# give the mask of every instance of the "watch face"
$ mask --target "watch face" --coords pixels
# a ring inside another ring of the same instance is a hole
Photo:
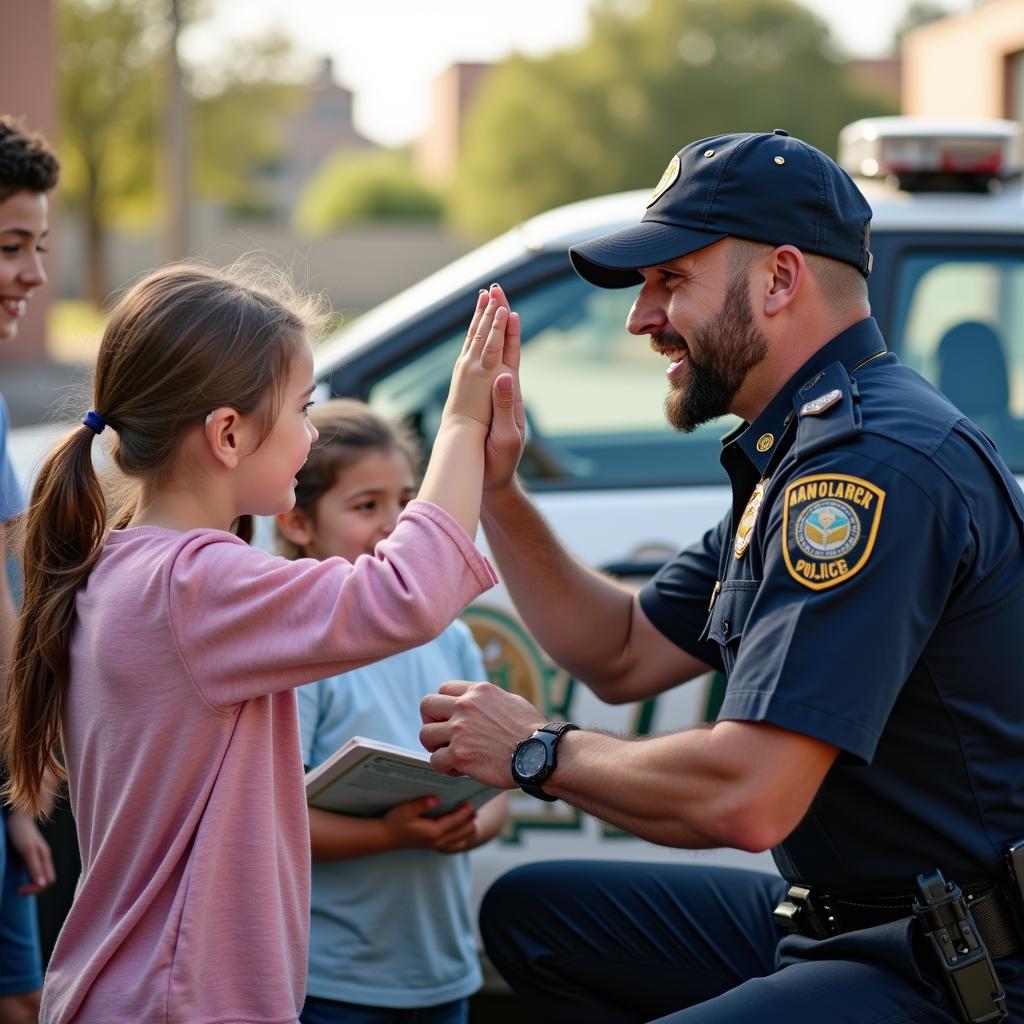
[[[545,745],[539,740],[531,739],[524,742],[516,752],[514,764],[517,774],[525,779],[531,778],[539,773],[546,766],[547,753]]]

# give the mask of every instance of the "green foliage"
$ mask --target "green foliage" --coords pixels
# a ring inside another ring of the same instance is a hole
[[[64,167],[61,196],[70,207],[96,216],[101,224],[153,224],[158,208],[157,185],[167,73],[170,0],[59,0],[60,151]],[[291,44],[279,33],[234,46],[222,59],[190,74],[197,95],[191,98],[189,116],[193,190],[196,195],[242,208],[260,208],[264,203],[257,171],[277,159],[282,151],[281,124],[302,97],[300,88],[282,83],[293,55]],[[181,5],[183,15],[197,20],[210,5],[193,2]]]
[[[251,83],[242,81],[228,86],[220,94],[195,101],[192,112],[193,180],[196,194],[204,198],[221,202],[239,211],[265,209],[270,196],[264,195],[260,172],[275,165],[283,151],[282,127],[286,113],[296,108],[302,97],[302,88],[290,84],[271,81]]]
[[[276,31],[231,48],[219,62],[191,69],[190,78],[195,93],[192,112],[193,170],[196,194],[226,204],[236,211],[267,211],[269,196],[264,194],[260,172],[275,165],[283,154],[284,142],[282,131],[288,115],[297,109],[304,99],[304,89],[288,81],[293,72],[294,48],[288,37]]]
[[[408,157],[396,152],[353,154],[343,149],[327,157],[305,187],[296,206],[293,226],[306,237],[320,237],[343,225],[374,220],[438,220],[442,212],[442,203],[437,195],[418,182]]]
[[[158,5],[143,2],[64,0],[58,7],[59,44],[58,53],[60,115],[59,149],[63,166],[61,190],[62,200],[80,211],[90,208],[102,222],[151,213],[155,158],[152,141],[155,129],[155,107],[158,78],[156,56],[163,39],[151,28]]]
[[[839,127],[859,117],[892,112],[886,101],[857,89],[837,60],[826,24],[791,0],[602,0],[593,11],[591,37],[582,47],[536,60],[516,57],[497,67],[485,82],[467,118],[465,144],[449,206],[458,226],[485,237],[553,205],[621,189],[654,186],[673,153],[690,140],[733,131],[759,131],[782,127],[829,153],[834,151]]]

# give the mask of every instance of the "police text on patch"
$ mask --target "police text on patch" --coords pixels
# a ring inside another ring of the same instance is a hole
[[[798,479],[787,485],[783,502],[783,552],[786,568],[793,579],[812,590],[824,590],[846,581],[863,568],[871,555],[881,518],[885,492],[865,479],[843,474],[822,474]]]

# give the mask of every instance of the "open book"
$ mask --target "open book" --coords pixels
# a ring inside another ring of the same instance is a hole
[[[347,741],[329,758],[305,775],[305,786],[308,805],[322,809],[362,817],[380,817],[397,804],[434,794],[441,801],[427,816],[438,817],[467,802],[477,808],[503,791],[479,783],[466,776],[453,777],[441,774],[431,767],[427,753],[357,736]]]

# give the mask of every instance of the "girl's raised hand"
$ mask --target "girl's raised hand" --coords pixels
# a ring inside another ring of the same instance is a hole
[[[462,350],[456,362],[446,405],[419,493],[421,499],[435,504],[450,514],[470,536],[474,536],[478,527],[485,468],[495,433],[505,437],[516,432],[516,410],[518,347],[518,319],[511,314],[501,289],[495,285],[480,294]]]
[[[509,322],[509,308],[501,289],[495,286],[479,295],[473,317],[461,352],[456,362],[444,415],[472,419],[488,429],[491,425],[495,381],[502,372],[508,373],[510,368],[502,363],[506,347],[506,334]]]

